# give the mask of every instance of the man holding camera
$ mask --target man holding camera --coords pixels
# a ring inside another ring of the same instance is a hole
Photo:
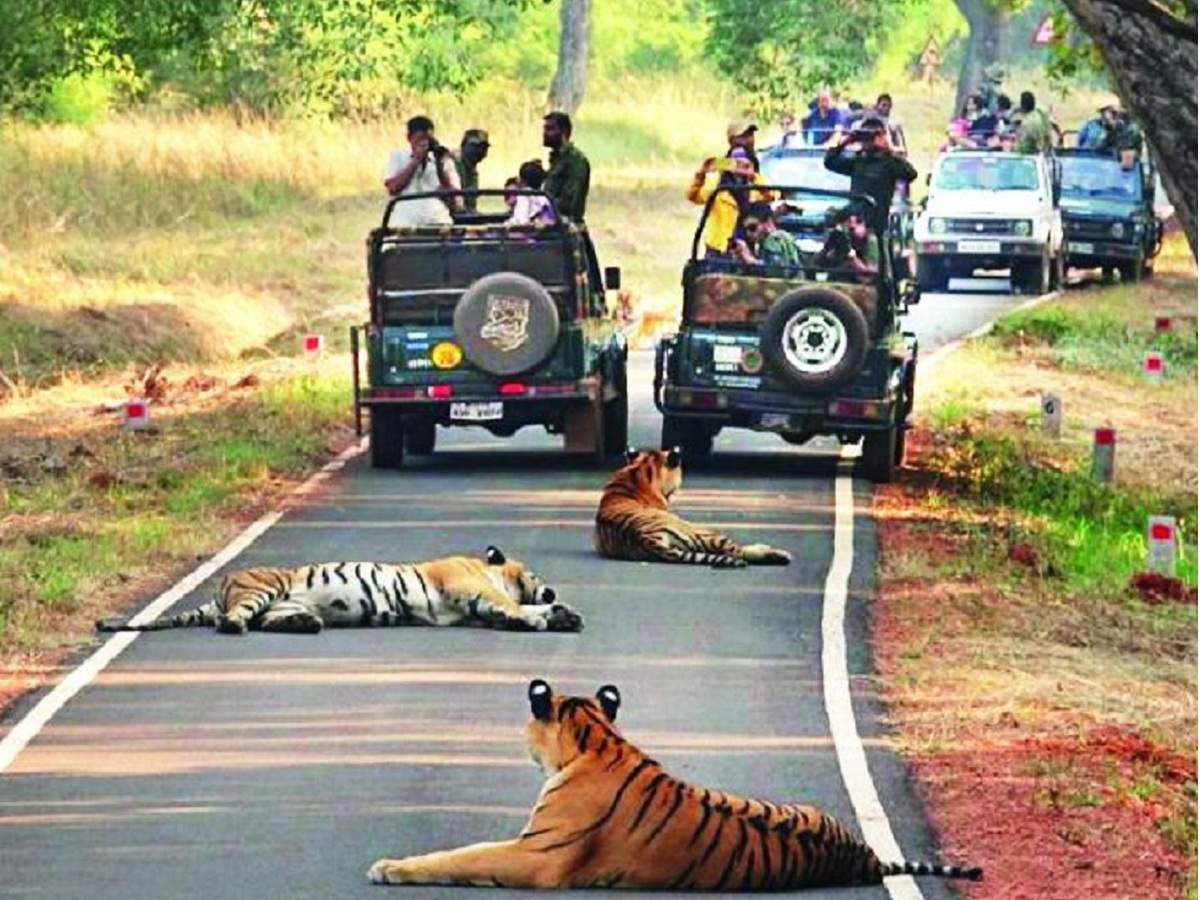
[[[435,139],[433,122],[427,116],[415,116],[407,122],[407,138],[411,149],[394,151],[390,157],[384,181],[384,185],[390,196],[460,190],[460,185],[452,154]],[[450,209],[461,209],[461,196],[443,198],[431,197],[396,204],[391,219],[392,225],[452,224]]]
[[[873,231],[882,234],[886,233],[893,196],[898,182],[910,183],[918,176],[915,168],[904,158],[895,152],[885,123],[877,117],[868,117],[850,134],[828,149],[823,160],[827,169],[851,177],[850,192],[866,194],[874,200],[874,207],[865,218]],[[844,150],[855,145],[859,151],[852,156],[845,155]]]

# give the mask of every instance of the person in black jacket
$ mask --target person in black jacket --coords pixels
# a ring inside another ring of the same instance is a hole
[[[872,230],[882,233],[886,232],[892,199],[898,182],[911,183],[918,174],[909,162],[893,150],[885,123],[873,116],[863,120],[853,132],[828,149],[823,160],[827,169],[851,177],[850,191],[869,195],[875,202],[875,208],[865,215]],[[859,151],[851,156],[844,152],[855,145]]]

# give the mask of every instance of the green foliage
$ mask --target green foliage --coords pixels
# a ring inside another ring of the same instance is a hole
[[[767,115],[794,104],[797,97],[808,96],[823,86],[840,87],[868,72],[888,34],[890,24],[901,20],[909,10],[910,0],[881,3],[876,0],[845,0],[841,3],[827,3],[820,0],[782,0],[766,4],[751,0],[709,0],[710,29],[705,46],[723,74],[748,93],[757,111]]]

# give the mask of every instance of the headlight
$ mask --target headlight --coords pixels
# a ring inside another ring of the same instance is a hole
[[[1119,239],[1125,237],[1125,227],[1123,223],[1119,222],[1115,222],[1111,227],[1110,232],[1112,236]]]
[[[931,218],[929,225],[930,233],[940,234],[946,232],[946,221],[941,218]]]
[[[1017,220],[1013,226],[1013,234],[1020,236],[1030,236],[1032,229],[1032,222],[1029,220]]]
[[[1145,229],[1145,224],[1141,222],[1135,222],[1133,228],[1135,234],[1142,234]]]

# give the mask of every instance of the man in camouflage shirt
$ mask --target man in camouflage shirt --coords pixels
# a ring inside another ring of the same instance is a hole
[[[1017,152],[1028,154],[1047,152],[1053,148],[1053,127],[1050,119],[1046,112],[1036,107],[1036,100],[1032,92],[1026,91],[1020,95],[1019,118],[1014,120],[1018,122]]]
[[[735,257],[748,264],[760,264],[773,267],[798,267],[802,264],[798,247],[794,239],[788,232],[776,228],[774,213],[769,203],[757,202],[749,205],[744,216],[741,229],[745,236],[744,240],[735,240]]]
[[[585,155],[571,142],[572,124],[568,114],[555,111],[545,116],[543,130],[543,144],[550,149],[550,165],[542,189],[554,202],[560,214],[565,218],[581,224],[585,217],[587,196],[590,188],[590,165]]]

